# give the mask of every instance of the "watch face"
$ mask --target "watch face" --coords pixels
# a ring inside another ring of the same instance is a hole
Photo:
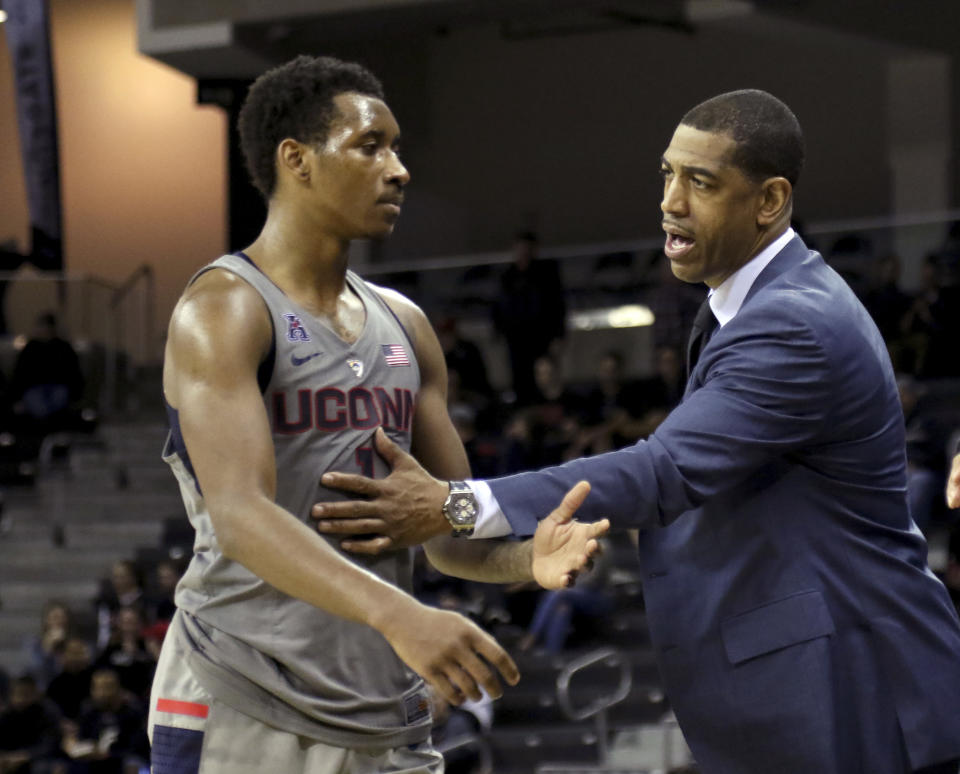
[[[459,525],[469,525],[475,522],[477,514],[477,510],[472,496],[465,496],[461,495],[456,497],[451,504],[450,513],[453,522]]]

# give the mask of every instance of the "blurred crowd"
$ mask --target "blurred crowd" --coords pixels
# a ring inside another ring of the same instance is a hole
[[[139,774],[147,764],[149,753],[146,732],[147,709],[152,679],[163,638],[175,608],[172,596],[182,568],[174,561],[161,561],[154,566],[148,583],[143,582],[140,569],[131,561],[119,559],[86,610],[73,610],[62,602],[50,600],[43,609],[38,632],[23,642],[26,671],[0,686],[0,772],[7,774]]]

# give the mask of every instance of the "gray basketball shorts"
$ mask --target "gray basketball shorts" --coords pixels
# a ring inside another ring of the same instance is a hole
[[[255,774],[281,772],[285,774],[443,774],[443,758],[428,741],[418,745],[388,749],[350,749],[332,746],[266,725],[217,700],[202,687],[189,669],[183,654],[175,643],[176,637],[168,636],[163,644],[150,699],[148,729],[151,745],[151,774]]]

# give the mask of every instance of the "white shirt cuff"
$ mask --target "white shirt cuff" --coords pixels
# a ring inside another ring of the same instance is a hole
[[[501,509],[488,484],[482,480],[469,480],[465,482],[471,487],[477,500],[479,511],[475,527],[471,538],[478,539],[502,537],[512,534],[512,529],[505,515]]]

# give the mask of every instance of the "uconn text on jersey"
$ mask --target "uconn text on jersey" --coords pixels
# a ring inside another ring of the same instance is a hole
[[[336,387],[325,387],[317,390],[301,389],[293,395],[283,391],[274,392],[272,396],[272,412],[273,432],[279,434],[298,434],[314,429],[324,432],[334,432],[348,429],[357,430],[370,430],[379,426],[409,433],[413,416],[415,399],[411,390],[403,388],[394,388],[392,397],[386,388],[357,386],[346,392]]]

